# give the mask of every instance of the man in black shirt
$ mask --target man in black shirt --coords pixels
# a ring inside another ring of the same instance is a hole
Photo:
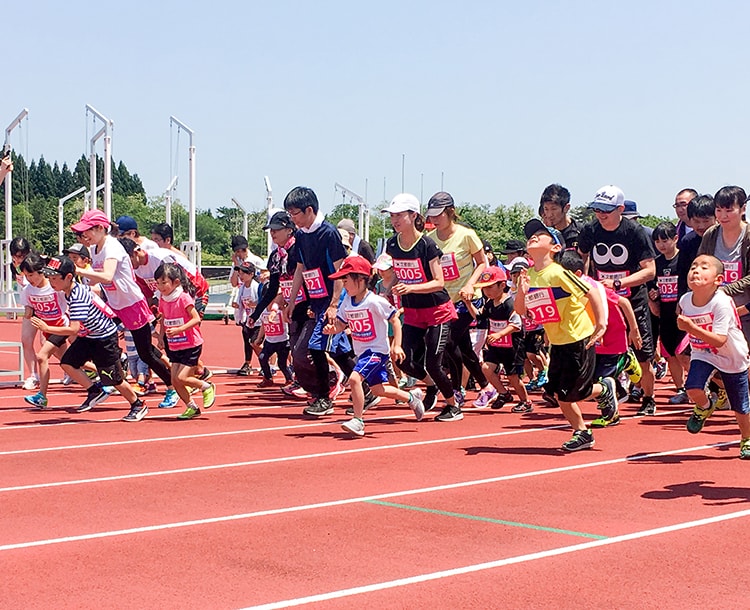
[[[604,285],[629,299],[633,308],[638,325],[642,344],[639,348],[636,344],[635,355],[642,368],[641,386],[644,393],[642,405],[638,412],[641,415],[655,415],[654,386],[654,373],[651,363],[655,350],[651,327],[646,282],[655,278],[655,253],[653,244],[641,225],[622,217],[626,198],[617,186],[609,185],[599,189],[589,207],[595,211],[595,219],[583,227],[579,235],[578,249],[589,267],[589,274]]]
[[[576,249],[581,226],[568,215],[570,208],[570,193],[567,188],[559,184],[552,184],[545,188],[541,196],[538,213],[545,225],[558,229],[562,233],[567,249]]]

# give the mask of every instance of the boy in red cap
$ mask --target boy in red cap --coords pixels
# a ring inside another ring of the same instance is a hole
[[[344,430],[363,437],[365,425],[363,419],[365,396],[363,382],[367,383],[375,396],[382,396],[408,403],[419,422],[424,415],[423,394],[421,390],[404,391],[388,384],[389,378],[386,364],[391,356],[398,363],[405,357],[401,344],[401,324],[395,307],[384,298],[376,295],[367,288],[373,268],[363,256],[355,255],[346,258],[337,272],[331,274],[330,279],[341,279],[347,294],[339,305],[335,322],[327,324],[322,331],[326,334],[335,334],[349,328],[357,360],[355,367],[349,378],[353,405],[354,417],[342,425]],[[389,321],[393,329],[393,338],[389,346],[388,327]]]

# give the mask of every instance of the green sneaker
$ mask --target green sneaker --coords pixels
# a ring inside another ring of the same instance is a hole
[[[695,434],[699,433],[702,429],[706,420],[712,414],[715,409],[715,403],[710,400],[708,408],[702,409],[696,405],[694,407],[693,412],[687,422],[686,427],[689,432]]]
[[[602,386],[602,391],[597,400],[598,406],[601,411],[601,416],[590,423],[592,428],[601,428],[614,426],[620,424],[620,417],[618,407],[616,392],[616,384],[613,378],[606,377],[598,381]]]
[[[185,420],[192,419],[199,416],[202,413],[198,407],[188,406],[183,413],[178,416],[178,419]]]
[[[203,407],[207,409],[213,405],[215,401],[215,391],[216,389],[214,383],[209,383],[209,387],[202,391],[203,403]]]
[[[622,355],[618,361],[618,373],[623,370],[626,372],[630,380],[633,384],[637,384],[642,379],[642,368],[633,351],[629,349],[626,353]]]
[[[750,437],[741,439],[740,448],[740,459],[750,459]]]

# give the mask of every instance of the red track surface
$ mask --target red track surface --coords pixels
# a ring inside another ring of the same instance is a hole
[[[118,420],[127,412],[124,400],[116,396],[82,416],[64,409],[81,403],[83,392],[53,384],[48,412],[28,411],[20,388],[0,389],[0,558],[5,584],[0,595],[1,608],[238,608],[317,596],[309,606],[332,608],[537,608],[687,608],[746,607],[746,595],[735,574],[745,566],[750,494],[747,464],[737,458],[738,431],[730,412],[717,413],[697,437],[685,432],[686,410],[666,405],[669,387],[659,387],[657,417],[636,418],[634,405],[624,405],[622,425],[596,432],[597,445],[590,451],[564,455],[557,447],[570,436],[558,411],[537,403],[535,412],[525,416],[502,412],[467,410],[465,420],[456,423],[416,422],[404,405],[383,404],[367,417],[367,437],[351,440],[340,428],[344,410],[316,421],[301,417],[302,404],[283,398],[279,390],[255,390],[258,379],[217,373],[218,401],[199,420],[175,421],[179,409],[158,410],[153,396],[148,419],[132,425]],[[214,369],[236,368],[241,362],[240,330],[217,322],[204,322],[205,360]],[[16,322],[1,322],[0,340],[15,340],[20,329]]]

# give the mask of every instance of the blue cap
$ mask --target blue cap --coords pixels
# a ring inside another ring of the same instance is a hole
[[[629,200],[624,200],[624,209],[622,213],[622,216],[630,218],[641,218],[642,216],[638,213],[637,206],[636,202]]]

